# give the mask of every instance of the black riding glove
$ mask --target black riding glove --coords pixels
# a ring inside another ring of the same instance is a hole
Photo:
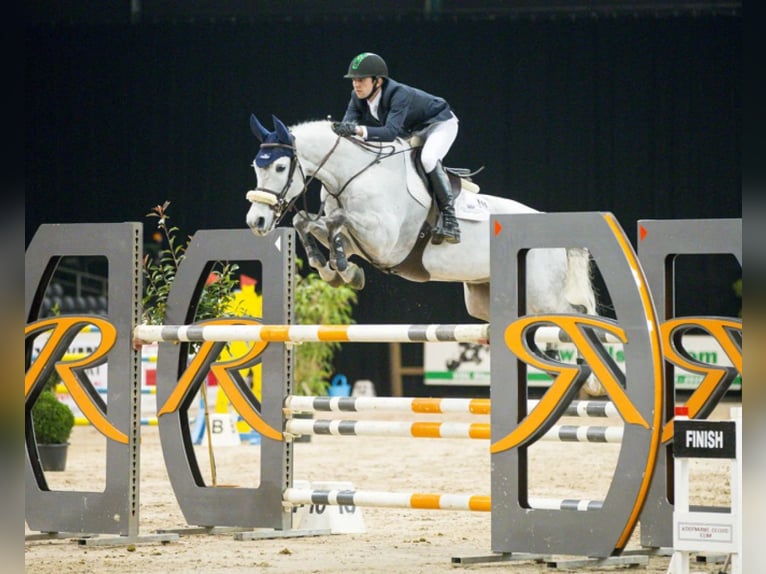
[[[357,125],[351,122],[332,122],[332,128],[333,132],[342,137],[357,135],[356,134]]]

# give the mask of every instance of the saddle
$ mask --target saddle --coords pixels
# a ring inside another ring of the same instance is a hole
[[[453,193],[456,199],[462,190],[474,193],[479,193],[480,187],[470,179],[484,169],[483,167],[473,171],[467,168],[443,167],[451,184]],[[412,150],[411,155],[411,161],[419,177],[426,189],[430,191],[430,185],[428,177],[422,165],[420,158],[422,147],[417,147]]]
[[[423,253],[431,238],[433,230],[437,222],[439,211],[436,201],[432,200],[427,216],[419,232],[418,237],[412,249],[405,259],[397,265],[386,270],[390,273],[407,275],[410,280],[418,282],[427,282],[431,276],[422,264]],[[480,188],[470,179],[485,168],[482,167],[474,171],[464,168],[444,167],[451,185],[453,195],[456,201],[462,191],[478,193]],[[411,161],[426,190],[431,191],[429,180],[420,160],[420,154],[422,147],[415,147],[411,154]]]

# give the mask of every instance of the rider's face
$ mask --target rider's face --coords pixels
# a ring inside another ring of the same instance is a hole
[[[365,77],[363,78],[352,78],[353,89],[357,97],[361,99],[369,97],[377,86],[373,78],[371,77]]]

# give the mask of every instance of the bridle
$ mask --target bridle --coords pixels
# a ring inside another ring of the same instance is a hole
[[[248,191],[245,198],[252,203],[259,203],[264,204],[272,208],[277,223],[281,220],[284,215],[290,210],[296,199],[306,191],[308,185],[301,165],[297,158],[297,151],[294,144],[274,143],[262,143],[259,149],[280,148],[288,149],[291,151],[290,158],[290,165],[287,179],[284,185],[280,191],[276,191],[265,187],[256,187],[256,189]],[[286,196],[292,184],[296,169],[296,166],[300,171],[301,176],[304,182],[304,189],[292,199],[287,201]],[[252,165],[255,169],[255,160]]]

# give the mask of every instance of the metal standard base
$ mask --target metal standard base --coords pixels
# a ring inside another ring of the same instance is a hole
[[[172,534],[153,534],[151,535],[129,536],[103,537],[99,536],[92,537],[88,536],[84,537],[80,536],[75,540],[78,545],[91,546],[116,546],[155,543],[167,544],[178,540],[180,536]]]
[[[40,532],[35,534],[29,534],[25,535],[25,542],[32,541],[55,540],[61,539],[80,538],[93,537],[98,535],[94,534],[89,534],[66,532]]]
[[[453,565],[471,565],[483,563],[521,561],[531,561],[543,564],[550,568],[581,568],[611,566],[631,566],[648,565],[649,556],[629,553],[620,556],[601,558],[592,558],[588,557],[578,558],[568,558],[554,559],[551,555],[518,553],[498,553],[496,554],[461,557],[453,557],[451,561]]]
[[[104,537],[98,534],[86,533],[60,532],[40,532],[40,533],[25,535],[25,542],[36,541],[61,540],[71,539],[79,545],[92,546],[114,546],[134,544],[158,543],[165,544],[178,540],[178,535],[172,534],[131,536],[126,536]]]
[[[171,529],[157,529],[155,532],[159,534],[166,534],[170,533],[180,535],[211,535],[230,534],[249,530],[248,528],[240,527],[218,526],[190,526]]]
[[[648,565],[649,559],[648,555],[622,555],[603,558],[589,558],[559,559],[546,562],[546,565],[551,568],[562,568],[566,569],[611,566],[631,566]]]
[[[550,555],[519,553],[495,553],[497,554],[470,556],[464,556],[452,557],[451,562],[454,565],[470,565],[484,563],[506,562],[519,561],[533,561],[541,564],[552,557]]]
[[[280,530],[268,529],[254,529],[249,528],[220,526],[206,527],[202,526],[185,528],[157,530],[158,533],[174,533],[178,535],[216,535],[233,534],[233,538],[238,541],[251,540],[304,537],[330,535],[332,530],[326,529],[305,530],[297,529]]]
[[[261,530],[256,530],[234,534],[234,539],[239,541],[268,539],[287,538],[321,536],[330,535],[332,531],[328,529],[306,530],[274,530],[265,529]]]

